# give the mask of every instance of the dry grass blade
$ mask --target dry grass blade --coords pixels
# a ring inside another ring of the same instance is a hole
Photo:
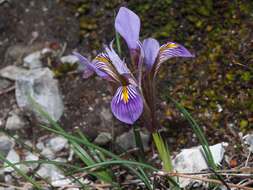
[[[165,176],[173,176],[178,177],[187,178],[195,180],[203,181],[211,183],[222,184],[223,184],[222,182],[218,180],[205,178],[201,177],[193,176],[190,174],[173,173],[163,172],[165,171],[161,171],[156,173],[158,174],[156,175]],[[245,190],[253,190],[253,188],[242,186],[244,185],[239,185],[231,183],[225,183],[230,187],[232,187]],[[195,172],[194,175],[196,175]]]
[[[10,87],[2,90],[0,91],[0,95],[7,93],[13,90],[15,90],[15,85],[14,85]]]

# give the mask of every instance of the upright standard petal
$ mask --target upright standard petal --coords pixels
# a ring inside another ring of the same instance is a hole
[[[129,84],[131,85],[126,86],[122,86],[118,88],[116,93],[113,98],[111,104],[111,108],[112,112],[117,119],[128,124],[132,124],[141,116],[143,108],[143,101],[141,96],[133,85]]]
[[[169,42],[160,47],[159,51],[158,56],[155,67],[155,75],[156,75],[162,63],[166,61],[171,58],[178,57],[196,57],[190,53],[185,47],[177,43]]]
[[[160,45],[159,45],[158,41],[152,38],[148,38],[143,41],[143,45],[145,60],[146,67],[145,72],[148,72],[155,62],[160,49]]]
[[[120,58],[114,50],[112,46],[113,44],[113,40],[110,44],[110,48],[106,46],[105,47],[106,53],[107,53],[109,58],[116,69],[120,75],[127,74],[131,73],[130,72],[126,65]]]
[[[127,44],[129,49],[137,49],[138,47],[139,36],[140,28],[140,20],[138,16],[135,13],[128,9],[124,7],[121,7],[116,17],[115,22],[115,27],[117,32],[123,37]]]
[[[77,52],[73,52],[74,55],[78,57],[81,62],[87,67],[85,73],[84,71],[83,77],[85,78],[89,77],[92,73],[93,70],[98,76],[100,76],[102,78],[109,80],[110,79],[109,75],[104,72],[101,71],[97,68],[96,68],[94,64],[89,62],[87,59]]]

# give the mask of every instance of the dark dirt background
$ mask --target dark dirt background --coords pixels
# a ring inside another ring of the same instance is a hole
[[[0,4],[0,69],[11,64],[20,65],[23,56],[43,47],[52,47],[60,50],[64,44],[68,45],[63,55],[68,55],[75,49],[82,53],[90,59],[103,49],[103,44],[109,44],[114,37],[113,19],[120,6],[126,6],[136,12],[142,20],[141,39],[151,36],[157,38],[161,44],[167,41],[174,41],[182,44],[188,48],[190,52],[196,54],[196,59],[192,60],[184,59],[173,59],[163,66],[158,79],[158,116],[161,123],[167,130],[164,134],[173,150],[198,144],[188,124],[176,108],[166,98],[167,93],[182,104],[191,113],[201,126],[211,144],[223,141],[236,142],[237,147],[233,151],[240,148],[238,137],[238,132],[248,133],[252,131],[253,111],[253,61],[252,52],[253,16],[252,11],[253,5],[252,1],[231,1],[223,0],[218,2],[213,0],[181,1],[160,0],[156,1],[149,0],[129,1],[67,0],[10,0]],[[114,119],[112,123],[105,122],[97,110],[108,109],[113,92],[114,86],[95,77],[85,80],[81,78],[81,74],[64,74],[58,77],[65,106],[65,112],[60,122],[66,130],[72,133],[74,127],[80,127],[94,138],[99,130],[112,131],[116,135],[127,128]],[[7,117],[8,112],[16,107],[14,91],[0,95],[0,114],[1,118]],[[31,124],[26,130],[34,132],[35,138],[38,130]],[[31,133],[24,132],[24,136]],[[52,69],[57,72],[57,67]]]

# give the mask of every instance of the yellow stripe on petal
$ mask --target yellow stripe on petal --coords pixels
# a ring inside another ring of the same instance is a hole
[[[123,88],[122,95],[123,100],[126,104],[128,101],[128,91],[127,86],[124,86]]]
[[[96,57],[95,56],[94,61],[101,61],[109,65],[111,65],[111,64],[106,58],[102,57]]]
[[[169,43],[171,44],[166,45],[160,49],[159,54],[160,54],[167,49],[175,47],[178,47],[179,45],[173,43]]]

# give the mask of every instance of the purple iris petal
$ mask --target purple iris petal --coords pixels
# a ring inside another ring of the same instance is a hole
[[[195,57],[195,55],[193,55],[183,46],[177,43],[169,42],[160,47],[158,55],[158,58],[155,70],[155,75],[157,74],[158,70],[163,62],[164,62],[171,58],[178,57]]]
[[[143,107],[143,101],[141,96],[133,85],[129,85],[127,86],[122,86],[118,88],[116,93],[113,98],[111,104],[111,108],[112,112],[117,119],[128,124],[132,124],[139,118],[142,113]]]
[[[107,53],[109,58],[116,69],[120,75],[128,73],[130,73],[130,72],[125,63],[121,60],[117,54],[113,49],[112,47],[113,41],[110,44],[110,50],[106,45],[105,47],[106,53]]]
[[[121,83],[120,76],[120,74],[119,74],[114,66],[111,61],[107,54],[103,53],[99,53],[93,60],[94,66],[98,69],[104,72],[109,76],[110,76],[108,80],[113,81],[120,83]]]
[[[125,40],[127,44],[129,49],[137,49],[138,47],[139,36],[140,28],[140,20],[138,16],[135,13],[128,9],[124,7],[121,7],[116,17],[115,22],[115,26],[116,30]]]
[[[88,70],[85,71],[84,76],[85,77],[87,77],[91,75],[90,71],[91,72],[92,71],[96,72],[96,74],[102,78],[107,79],[108,81],[109,77],[106,73],[105,73],[96,68],[93,63],[90,63],[87,59],[77,52],[73,52],[74,55],[78,57],[81,62],[86,66]]]
[[[86,68],[86,70],[84,72],[82,77],[85,79],[91,76],[94,72],[95,71],[88,69],[90,68]]]
[[[143,46],[145,58],[146,69],[145,72],[148,72],[149,70],[153,65],[154,64],[160,49],[160,45],[159,45],[158,41],[152,38],[148,38],[143,41]]]

